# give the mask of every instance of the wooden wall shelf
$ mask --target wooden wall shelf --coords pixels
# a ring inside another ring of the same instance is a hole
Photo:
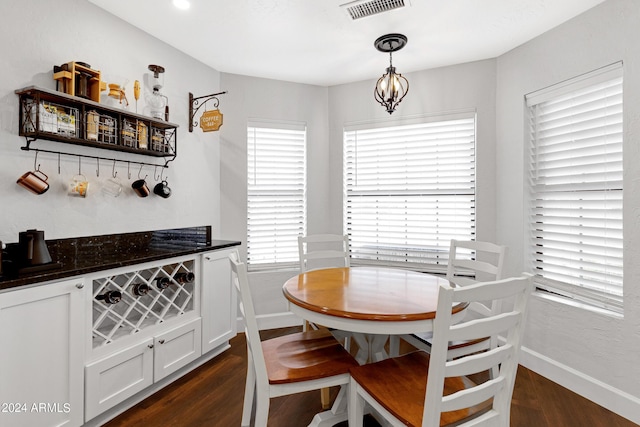
[[[105,105],[94,101],[74,96],[61,92],[32,86],[14,91],[20,98],[19,125],[19,134],[28,140],[22,150],[31,150],[30,144],[35,140],[42,139],[71,144],[161,158],[165,160],[164,167],[177,156],[177,131],[178,125]],[[82,157],[98,157],[46,150],[39,150],[45,152],[51,152]],[[106,159],[115,161],[126,162],[126,160]],[[137,163],[156,165],[149,163],[131,161]]]

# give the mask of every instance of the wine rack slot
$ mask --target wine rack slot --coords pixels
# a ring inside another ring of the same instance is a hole
[[[194,259],[100,278],[93,280],[92,328],[93,348],[105,346],[123,336],[132,335],[152,325],[156,325],[194,310],[194,294],[195,288]],[[106,295],[117,295],[121,298],[113,298],[107,302]],[[163,284],[161,289],[159,283]]]

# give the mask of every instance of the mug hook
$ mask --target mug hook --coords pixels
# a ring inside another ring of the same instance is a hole
[[[154,179],[155,181],[159,181],[159,177],[161,180],[162,175],[160,173],[160,176],[157,175],[157,167],[159,166],[155,165],[154,170]]]
[[[37,163],[37,160],[39,151],[37,150],[35,150],[34,165],[34,170],[35,172],[39,172],[40,170],[40,164]]]
[[[127,167],[128,177],[129,181],[131,179],[130,166],[130,162],[127,162]]]
[[[140,174],[141,174],[142,169],[144,165],[142,164],[141,163],[140,169],[138,173],[138,178],[140,179],[146,179],[148,175],[144,175],[146,176],[143,178],[141,178]]]
[[[82,157],[78,156],[78,175],[82,175],[81,170],[81,158]]]
[[[99,166],[100,168],[99,162],[99,158],[96,158],[97,163],[96,176],[99,177],[100,175]]]
[[[112,171],[112,176],[113,178],[117,178],[117,171],[115,170],[116,162],[114,159]]]

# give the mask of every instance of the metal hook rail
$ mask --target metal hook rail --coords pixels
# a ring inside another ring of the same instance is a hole
[[[168,168],[169,163],[175,159],[173,158],[165,160],[164,164],[157,164],[153,163],[129,160],[123,160],[112,158],[106,157],[72,153],[60,151],[50,150],[38,148],[33,148],[28,145],[20,147],[22,151],[32,151],[36,152],[36,156],[39,153],[44,153],[57,154],[58,156],[62,155],[80,158],[85,158],[94,159],[99,162],[101,160],[109,161],[113,161],[115,166],[116,162],[131,164],[135,164],[143,166],[156,167]]]

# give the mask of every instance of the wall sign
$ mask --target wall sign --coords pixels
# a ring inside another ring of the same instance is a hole
[[[210,111],[205,111],[202,115],[200,119],[200,126],[203,132],[218,131],[220,127],[223,123],[223,114],[218,110],[212,110]]]

